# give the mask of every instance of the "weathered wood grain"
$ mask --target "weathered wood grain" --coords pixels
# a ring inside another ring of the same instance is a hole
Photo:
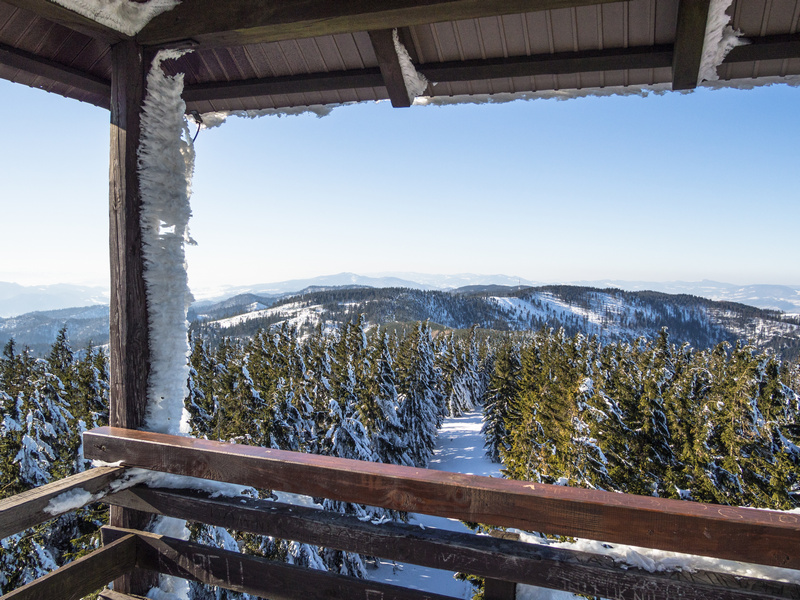
[[[86,456],[109,461],[121,460],[124,465],[297,493],[495,525],[701,555],[800,569],[800,515],[614,493],[365,462],[106,427],[83,434]]]
[[[155,17],[136,37],[143,45],[159,45],[189,39],[196,41],[202,47],[239,45],[334,34],[386,29],[446,21],[495,16],[603,3],[616,0],[384,0],[380,2],[369,0],[287,0],[276,2],[265,0],[227,0],[225,12],[218,10],[216,0],[193,0]]]
[[[79,600],[85,596],[100,589],[113,579],[134,568],[139,542],[135,535],[126,534],[116,539],[103,547],[20,588],[2,596],[1,600],[40,600],[44,599]]]
[[[96,494],[107,488],[110,483],[121,477],[125,470],[121,467],[103,467],[86,471],[16,495],[11,497],[0,500],[0,539],[19,532],[38,524],[49,520],[62,513],[45,512],[45,509],[53,499],[60,495],[71,491],[80,489],[92,494]]]
[[[112,46],[110,182],[110,342],[110,424],[121,427],[136,428],[143,426],[146,410],[149,369],[149,335],[140,216],[141,200],[138,170],[138,150],[141,132],[141,109],[144,100],[146,59],[143,49],[133,41],[124,41]],[[114,508],[111,512],[110,523],[117,526],[144,528],[146,516]],[[115,583],[115,590],[130,593],[145,593],[153,583],[134,574]]]
[[[201,545],[195,543],[143,532],[135,532],[141,543],[137,563],[139,567],[178,577],[277,600],[338,599],[361,600],[456,600],[447,596],[313,570]],[[131,534],[130,530],[111,528],[102,528],[104,543]]]
[[[109,502],[157,514],[206,523],[232,529],[340,549],[423,566],[581,593],[607,598],[650,600],[692,599],[697,600],[752,600],[756,598],[800,598],[800,586],[707,572],[651,573],[634,568],[622,568],[612,558],[540,545],[523,543],[508,536],[491,537],[436,529],[423,529],[414,525],[398,523],[370,524],[354,518],[317,509],[248,498],[211,498],[199,492],[134,488],[108,498]],[[492,582],[488,588],[492,593],[507,594],[510,587],[506,582]]]

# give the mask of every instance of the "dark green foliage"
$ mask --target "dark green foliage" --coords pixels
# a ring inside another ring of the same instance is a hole
[[[522,344],[518,370],[505,346],[498,351],[486,409],[487,447],[497,447],[508,477],[582,486],[630,493],[763,508],[788,509],[798,506],[798,472],[800,452],[796,422],[798,409],[796,366],[781,363],[771,353],[758,353],[752,346],[721,344],[707,351],[694,351],[687,345],[673,346],[665,328],[655,340],[640,339],[634,344],[617,343],[601,347],[597,341],[543,329]],[[508,436],[498,444],[500,423],[499,413]]]

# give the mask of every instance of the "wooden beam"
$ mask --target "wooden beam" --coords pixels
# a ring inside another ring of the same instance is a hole
[[[139,544],[136,536],[128,534],[119,537],[103,547],[20,588],[2,596],[1,600],[40,600],[44,599],[79,600],[103,587],[113,579],[134,568]]]
[[[795,34],[767,36],[756,38],[747,38],[748,44],[734,47],[726,57],[723,64],[732,63],[771,60],[795,59],[800,58],[800,32]]]
[[[379,64],[381,75],[393,107],[411,107],[412,100],[403,76],[402,69],[393,39],[393,29],[383,29],[369,32],[370,39]]]
[[[571,52],[508,58],[419,64],[416,69],[430,80],[441,83],[499,78],[601,71],[669,67],[672,63],[672,46],[656,46],[593,51]],[[379,68],[365,69],[280,77],[244,80],[237,82],[220,82],[186,85],[182,98],[189,104],[193,102],[238,99],[270,95],[278,95],[385,86],[384,79]]]
[[[164,574],[275,600],[306,600],[310,598],[343,598],[353,600],[456,600],[451,597],[366,580],[313,570],[198,544],[154,534],[117,528],[103,527],[102,532],[104,543],[135,533],[140,542],[137,566]]]
[[[800,515],[630,495],[365,462],[115,428],[103,427],[84,434],[85,456],[110,462],[120,460],[124,465],[245,485],[458,519],[535,531],[790,568],[800,568]]]
[[[110,264],[111,274],[110,299],[110,424],[120,427],[135,428],[143,426],[146,410],[149,369],[149,337],[140,216],[141,204],[137,155],[140,139],[140,114],[145,92],[145,60],[142,48],[132,41],[124,41],[112,46],[110,189]],[[145,528],[147,515],[115,508],[111,511],[110,524],[122,527]],[[152,582],[136,574],[115,582],[115,589],[123,592],[145,594]]]
[[[574,73],[667,67],[671,65],[673,57],[672,47],[668,45],[557,53],[492,59],[419,64],[418,71],[430,80],[441,83],[499,78],[570,74]]]
[[[378,2],[367,0],[285,0],[281,2],[266,0],[226,0],[226,10],[220,12],[217,0],[190,0],[156,17],[138,34],[137,38],[143,45],[160,45],[188,39],[196,40],[201,47],[230,46],[336,34],[396,28],[445,21],[476,18],[597,4],[616,0],[385,0]]]
[[[16,48],[0,43],[0,63],[36,76],[44,77],[49,80],[61,83],[100,96],[98,100],[91,103],[104,108],[109,108],[110,82],[96,76]]]
[[[248,498],[211,498],[198,492],[135,488],[108,497],[107,502],[158,514],[243,531],[369,555],[433,568],[469,573],[487,578],[487,600],[490,592],[505,600],[514,586],[509,581],[606,598],[639,599],[646,593],[649,600],[668,600],[674,598],[701,600],[711,597],[730,600],[800,597],[800,586],[703,571],[659,573],[650,573],[634,568],[623,568],[612,558],[507,539],[434,529],[422,529],[415,525],[396,523],[373,524],[350,517],[312,508]]]
[[[187,103],[201,101],[211,101],[225,99],[233,99],[272,95],[328,91],[355,88],[366,88],[383,86],[384,82],[379,68],[364,69],[305,75],[288,76],[237,81],[187,85],[184,89],[182,96]]]
[[[114,44],[129,37],[109,27],[70,10],[51,0],[2,0],[6,3],[35,14],[49,21],[110,44]]]
[[[687,90],[697,87],[702,56],[709,10],[710,0],[680,0],[678,11],[678,17],[674,49],[672,90]]]
[[[103,467],[89,470],[13,496],[0,500],[0,539],[19,532],[54,518],[66,511],[52,512],[44,511],[53,499],[61,495],[77,489],[88,492],[91,496],[105,490],[112,481],[118,480],[126,470],[122,467]],[[90,504],[91,500],[82,505]]]

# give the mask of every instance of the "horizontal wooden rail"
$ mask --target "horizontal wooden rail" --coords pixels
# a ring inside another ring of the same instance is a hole
[[[50,505],[51,501],[64,494],[76,491],[84,491],[91,495],[98,494],[107,489],[110,483],[120,478],[125,471],[124,467],[103,467],[86,471],[22,493],[0,500],[0,539],[19,532],[51,519],[66,511],[54,512],[44,510]],[[92,502],[87,496],[88,501],[84,505]]]
[[[154,534],[112,527],[103,527],[102,532],[104,543],[113,541],[135,533],[140,543],[137,557],[137,567],[165,574],[276,600],[306,600],[310,598],[341,598],[360,600],[456,600],[451,597],[323,572],[211,547]]]
[[[1,600],[40,600],[44,599],[79,600],[85,596],[100,589],[116,578],[132,570],[136,564],[137,550],[140,545],[136,536],[128,534],[117,538],[103,547],[20,588],[2,596]]]
[[[121,460],[124,465],[262,488],[272,489],[501,526],[550,533],[796,569],[800,568],[800,515],[630,495],[349,460],[117,428],[103,427],[83,434],[86,457],[108,461]]]
[[[191,520],[241,531],[345,550],[425,566],[612,599],[684,600],[714,598],[721,600],[738,600],[800,598],[800,586],[704,571],[686,572],[651,573],[634,568],[625,569],[609,557],[492,537],[427,528],[398,523],[373,524],[350,517],[312,508],[248,498],[212,498],[196,492],[136,487],[108,497],[107,502],[120,506],[172,517]]]

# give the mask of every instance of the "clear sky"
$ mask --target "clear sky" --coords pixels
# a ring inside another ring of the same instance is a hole
[[[663,281],[712,279],[726,282],[800,285],[800,88],[773,86],[749,91],[727,90],[657,96],[588,98],[567,101],[541,100],[500,105],[393,108],[386,102],[336,108],[329,117],[232,118],[221,127],[199,132],[194,183],[192,233],[199,245],[187,252],[192,289],[268,282],[342,272],[502,273],[542,282],[606,279]],[[0,80],[0,199],[0,280],[28,284],[63,283],[107,284],[108,111]]]

